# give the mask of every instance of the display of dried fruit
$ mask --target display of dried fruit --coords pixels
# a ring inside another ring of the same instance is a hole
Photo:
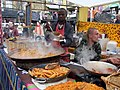
[[[103,33],[108,35],[106,36],[111,40],[113,40],[117,42],[118,43],[118,47],[120,47],[120,24],[108,24],[96,22],[83,22],[79,21],[77,25],[78,29],[78,32],[85,31],[89,30],[88,29],[88,28],[93,27],[98,29],[101,34]]]

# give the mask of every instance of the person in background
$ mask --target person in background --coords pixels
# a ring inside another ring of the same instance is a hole
[[[120,24],[120,15],[119,14],[117,15],[116,16],[115,24]]]
[[[7,23],[3,30],[3,37],[4,39],[8,39],[9,37],[9,25]]]
[[[91,11],[90,7],[88,10],[88,14],[87,21],[90,22],[90,9]]]
[[[23,35],[23,25],[21,24],[19,24],[17,28],[18,32],[20,36]]]
[[[34,23],[32,23],[30,29],[29,27],[30,35],[30,36],[34,38],[34,32],[36,24]]]
[[[83,38],[82,39],[80,43],[77,48],[76,48],[74,52],[75,56],[75,61],[76,61],[80,64],[82,64],[88,61],[94,61],[92,60],[99,61],[101,58],[101,47],[99,43],[98,44],[98,39],[100,35],[99,34],[98,30],[95,28],[89,28],[87,32]]]
[[[44,32],[41,26],[40,22],[37,22],[35,28],[36,29],[32,32],[34,33],[38,36],[44,36]]]
[[[57,20],[58,16],[57,17],[57,12],[54,12],[53,15],[53,20]]]
[[[10,37],[14,37],[19,36],[17,28],[15,26],[13,21],[9,21],[9,32],[10,30],[9,35]]]
[[[23,36],[25,37],[29,37],[28,26],[27,28],[24,22],[23,25]]]
[[[93,22],[97,21],[95,19],[96,14],[99,13],[99,8],[97,7],[93,7],[92,14],[92,22]]]
[[[64,8],[60,8],[58,11],[58,20],[51,25],[52,30],[56,32],[57,33],[59,33],[59,36],[61,40],[60,41],[60,46],[62,46],[64,48],[65,52],[64,56],[65,55],[68,53],[68,48],[71,44],[73,40],[73,33],[74,31],[71,25],[69,25],[71,24],[66,21],[67,14],[67,12]],[[50,31],[51,31],[49,26],[48,29]],[[67,61],[69,60],[64,60]]]

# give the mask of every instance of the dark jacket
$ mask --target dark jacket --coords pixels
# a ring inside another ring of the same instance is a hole
[[[73,31],[74,33],[72,26],[67,22],[65,22],[65,26],[64,31],[65,31],[64,34],[66,41],[65,45],[64,43],[63,46],[68,47],[70,46],[73,40]],[[53,32],[54,31],[56,31],[56,27],[58,22],[54,22],[52,25]]]
[[[88,47],[88,41],[86,37],[83,37],[83,38],[80,44],[75,50],[74,52],[75,56],[75,60],[79,61],[81,57],[82,58],[84,58],[80,55],[83,50],[84,45],[86,47]],[[96,55],[95,54],[94,58],[91,58],[90,61],[99,61],[101,58],[101,47],[99,43],[98,42],[94,42],[94,43],[91,48],[87,48],[90,50],[93,49],[95,51]],[[85,54],[88,55],[88,53]]]
[[[120,24],[120,20],[117,19],[115,22],[115,24]]]

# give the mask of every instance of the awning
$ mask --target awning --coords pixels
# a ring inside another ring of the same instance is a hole
[[[120,0],[66,0],[68,1],[76,4],[82,6],[88,7],[92,7],[102,5],[114,3],[119,2]]]
[[[112,7],[113,8],[116,7],[120,8],[120,4],[118,3],[113,3],[115,4],[111,4],[102,11],[110,11]]]
[[[111,8],[112,7],[116,7],[120,8],[120,4],[118,3],[113,3],[115,4],[110,4],[109,7]]]

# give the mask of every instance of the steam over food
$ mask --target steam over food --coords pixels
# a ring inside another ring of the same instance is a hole
[[[27,49],[20,49],[12,54],[13,55],[10,55],[11,58],[24,59],[32,59],[41,58],[45,58],[55,56],[61,54],[61,51],[59,50],[54,50],[50,52],[46,52],[44,51],[46,50],[42,51],[38,49],[32,48],[33,49],[29,49],[25,48]]]

